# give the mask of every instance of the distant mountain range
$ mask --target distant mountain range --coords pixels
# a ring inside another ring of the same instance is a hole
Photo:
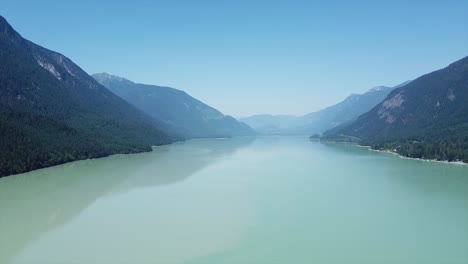
[[[215,109],[192,97],[185,92],[173,88],[135,83],[124,78],[103,73],[92,75],[95,79],[111,91],[132,104],[152,117],[167,131],[174,133],[178,133],[185,138],[216,137],[251,136],[257,133],[247,125],[238,121],[231,116],[227,116]]]
[[[325,139],[331,139],[347,141],[357,141],[362,144],[369,145],[377,149],[389,149],[406,156],[419,158],[445,160],[452,161],[456,160],[468,162],[468,56],[442,69],[425,75],[393,91],[379,104],[350,124],[326,132]]]
[[[363,94],[355,94],[351,95],[341,102],[335,105],[329,107],[322,110],[298,117],[289,115],[257,115],[245,118],[239,119],[244,122],[262,134],[277,134],[281,135],[294,134],[321,134],[330,129],[345,123],[353,121],[362,114],[368,111],[384,99],[392,90],[408,83],[409,81],[394,87],[378,86]]]
[[[254,129],[259,133],[265,135],[277,135],[296,134],[295,129],[299,122],[298,117],[291,115],[280,115],[262,114],[257,115],[252,116],[239,118],[239,120],[247,124]]]

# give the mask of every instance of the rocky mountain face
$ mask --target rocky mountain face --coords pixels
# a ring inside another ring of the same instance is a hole
[[[432,158],[444,160],[468,160],[468,56],[442,69],[422,76],[408,84],[392,91],[382,102],[350,124],[326,133],[326,138],[354,138],[376,148],[391,149],[407,156],[425,158]]]

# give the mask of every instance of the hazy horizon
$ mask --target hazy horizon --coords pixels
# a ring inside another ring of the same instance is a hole
[[[159,1],[142,4],[88,1],[55,3],[51,1],[19,1],[5,0],[2,6],[2,15],[26,38],[45,47],[63,53],[90,74],[104,72],[123,77],[135,82],[173,87],[181,90],[229,115],[241,117],[259,114],[285,114],[300,115],[319,110],[336,103],[353,93],[362,93],[376,86],[392,86],[444,67],[468,55],[468,1],[429,2],[425,1],[396,1],[381,3],[370,1],[347,2],[285,1],[272,3],[268,1],[252,3],[248,1],[229,2],[225,1],[187,2]]]

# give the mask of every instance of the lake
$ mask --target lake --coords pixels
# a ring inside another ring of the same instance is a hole
[[[411,160],[346,144],[326,144],[303,137],[260,137],[224,139],[197,139],[154,148],[154,152],[131,155],[117,155],[100,159],[80,161],[10,177],[0,179],[0,264],[104,264],[150,263],[165,264],[261,264],[265,263],[386,264],[464,264],[468,263],[468,166]]]

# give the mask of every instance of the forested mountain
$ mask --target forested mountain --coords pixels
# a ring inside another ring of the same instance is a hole
[[[80,159],[95,158],[117,153],[131,153],[151,150],[151,145],[169,143],[172,139],[155,127],[153,119],[109,91],[62,54],[48,50],[23,38],[0,15],[0,176],[18,173]]]
[[[310,113],[306,115],[297,117],[288,115],[258,115],[240,119],[261,133],[266,134],[321,134],[327,130],[340,125],[354,120],[362,114],[368,111],[384,99],[388,93],[401,85],[394,87],[378,86],[363,94],[355,94],[351,95],[341,102],[319,111]]]
[[[468,56],[442,69],[425,75],[390,93],[381,103],[349,125],[326,133],[326,139],[342,139],[353,138],[364,144],[368,144],[377,149],[391,149],[403,155],[412,157],[445,160],[462,160],[468,163]]]
[[[92,75],[95,79],[111,91],[140,109],[155,119],[158,123],[162,124],[171,131],[179,131],[183,136],[188,138],[207,137],[224,137],[237,136],[254,135],[255,131],[247,125],[238,121],[231,116],[227,116],[215,109],[192,97],[183,91],[172,88],[159,86],[135,83],[126,79],[104,73],[101,73]]]

